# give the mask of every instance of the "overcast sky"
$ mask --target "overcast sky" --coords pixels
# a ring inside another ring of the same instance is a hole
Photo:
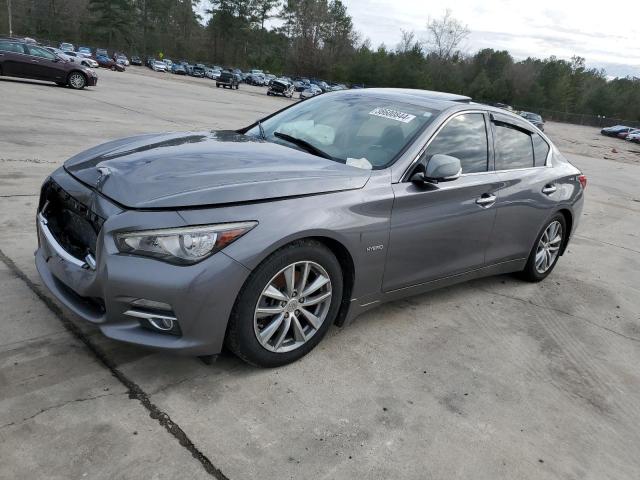
[[[384,42],[389,48],[398,45],[402,29],[415,31],[418,37],[426,38],[425,26],[429,17],[440,17],[448,7],[454,16],[470,27],[471,34],[464,48],[471,53],[483,48],[506,49],[518,60],[529,56],[543,58],[552,55],[567,59],[574,55],[585,57],[589,66],[606,68],[608,74],[625,76],[629,74],[640,75],[640,17],[631,12],[636,8],[608,6],[606,2],[566,0],[537,0],[532,2],[517,0],[442,0],[436,2],[421,0],[344,0],[353,19],[356,29],[365,37],[370,38],[374,46]]]
[[[362,37],[370,39],[374,48],[383,43],[392,49],[400,42],[401,30],[414,31],[420,40],[426,38],[426,24],[429,17],[440,18],[448,7],[453,15],[470,28],[471,33],[463,49],[470,54],[483,48],[506,49],[517,59],[523,59],[529,56],[543,58],[553,55],[567,59],[574,55],[585,57],[589,67],[604,68],[610,76],[640,75],[640,18],[634,3],[622,4],[579,0],[539,0],[527,2],[520,0],[441,0],[437,2],[425,0],[343,0],[354,22],[355,27]]]

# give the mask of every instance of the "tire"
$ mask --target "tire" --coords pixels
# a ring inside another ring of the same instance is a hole
[[[70,73],[67,82],[70,87],[74,89],[79,90],[83,89],[87,85],[87,80],[84,74],[79,72],[75,71]]]
[[[563,247],[566,242],[567,229],[565,217],[559,213],[547,221],[537,236],[524,269],[520,274],[522,279],[532,282],[538,282],[543,280],[552,272],[556,265]],[[557,222],[560,226],[559,234],[560,239],[556,241],[557,234],[555,238],[551,238],[549,242],[541,241],[548,229]],[[540,253],[544,242],[548,245],[550,250],[544,254],[545,258],[542,265],[537,265],[536,259]],[[549,253],[556,253],[549,263]],[[541,269],[540,267],[545,267],[544,261],[546,261],[546,268]]]
[[[308,240],[295,242],[276,251],[259,265],[247,280],[239,293],[230,317],[225,342],[227,347],[245,362],[258,367],[278,367],[295,361],[307,354],[321,341],[335,319],[342,301],[343,281],[341,266],[333,253],[320,242]],[[314,301],[330,292],[330,296],[318,304],[305,307],[315,315],[316,329],[307,319],[304,306],[298,306],[297,300],[306,300],[301,296],[296,297],[295,289],[289,296],[285,293],[289,291],[284,284],[285,274],[294,264],[293,285],[299,284],[305,264],[309,265],[308,281],[302,290],[305,291],[316,280],[328,277],[330,282],[310,293]],[[264,291],[276,281],[281,281],[283,294],[289,298],[286,304],[263,295]],[[271,301],[279,311],[260,318],[256,310],[260,302]],[[258,332],[265,332],[267,325],[275,324],[276,316],[281,320],[266,341],[269,349],[257,339]],[[294,321],[305,331],[300,338],[295,333]],[[280,336],[284,339],[277,343]],[[321,318],[321,323],[316,322]],[[291,313],[287,313],[291,307]]]
[[[216,83],[216,88],[219,88],[220,86],[220,84],[218,83]]]
[[[111,66],[110,69],[112,71],[116,71],[116,67],[115,66]]]

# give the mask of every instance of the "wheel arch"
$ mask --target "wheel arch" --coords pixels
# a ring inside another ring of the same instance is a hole
[[[343,278],[343,293],[340,308],[334,322],[335,325],[342,326],[346,318],[348,311],[355,281],[355,264],[351,254],[344,244],[333,238],[324,236],[313,236],[307,238],[321,243],[331,250],[338,260],[341,266]]]
[[[567,234],[564,237],[563,243],[560,251],[560,255],[563,255],[565,251],[569,241],[572,232],[573,226],[573,215],[571,211],[567,208],[560,208],[557,213],[562,214],[565,220],[567,230]]]
[[[334,325],[343,326],[348,313],[352,294],[354,289],[356,272],[354,259],[352,254],[343,241],[323,232],[302,232],[298,236],[287,238],[274,244],[269,248],[264,250],[264,252],[256,263],[250,267],[253,272],[257,268],[275,253],[295,243],[307,241],[314,241],[320,243],[331,251],[336,257],[341,267],[343,279],[343,292],[340,307],[334,321]],[[251,276],[248,276],[244,283],[246,284]],[[237,296],[241,295],[239,291]]]

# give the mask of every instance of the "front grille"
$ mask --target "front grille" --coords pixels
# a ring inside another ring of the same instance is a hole
[[[39,210],[46,219],[48,227],[54,237],[66,252],[78,259],[83,260],[89,254],[96,256],[97,237],[105,220],[69,194],[50,178],[43,186],[41,192]]]

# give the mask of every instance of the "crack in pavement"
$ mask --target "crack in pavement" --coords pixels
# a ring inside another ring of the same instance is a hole
[[[576,234],[572,235],[577,238],[588,240],[607,245],[615,247],[636,253],[640,253],[640,251],[627,247],[608,242],[597,239],[590,237],[585,236]]]
[[[586,322],[593,326],[609,332],[629,340],[636,342],[640,342],[640,338],[629,336],[612,329],[599,324],[592,320],[560,309],[553,307],[538,304],[530,300],[520,298],[478,287],[473,287],[478,290],[486,293],[507,298],[531,305],[536,307],[561,313]]]
[[[2,194],[4,195],[0,195],[0,198],[5,198],[24,197],[37,197],[40,195],[38,194],[10,194],[6,195]]]
[[[42,409],[32,415],[26,417],[21,420],[8,423],[0,426],[0,430],[7,427],[19,425],[40,415],[51,410],[61,408],[67,405],[74,403],[78,403],[92,400],[104,397],[118,395],[123,395],[127,392],[112,392],[99,395],[69,400],[61,403],[52,405],[48,407]]]
[[[40,286],[35,283],[16,265],[14,261],[10,258],[0,248],[0,259],[15,276],[24,282],[29,289],[37,296],[71,334],[84,344],[89,351],[107,368],[116,379],[126,387],[130,399],[135,399],[149,412],[149,416],[155,420],[187,450],[202,466],[207,473],[219,480],[229,480],[227,476],[210,461],[208,457],[197,448],[192,441],[179,425],[173,421],[167,413],[163,411],[151,401],[148,394],[137,384],[118,368],[116,364],[110,359],[100,346],[95,343],[72,321],[65,315],[62,309],[49,297],[45,294]]]

